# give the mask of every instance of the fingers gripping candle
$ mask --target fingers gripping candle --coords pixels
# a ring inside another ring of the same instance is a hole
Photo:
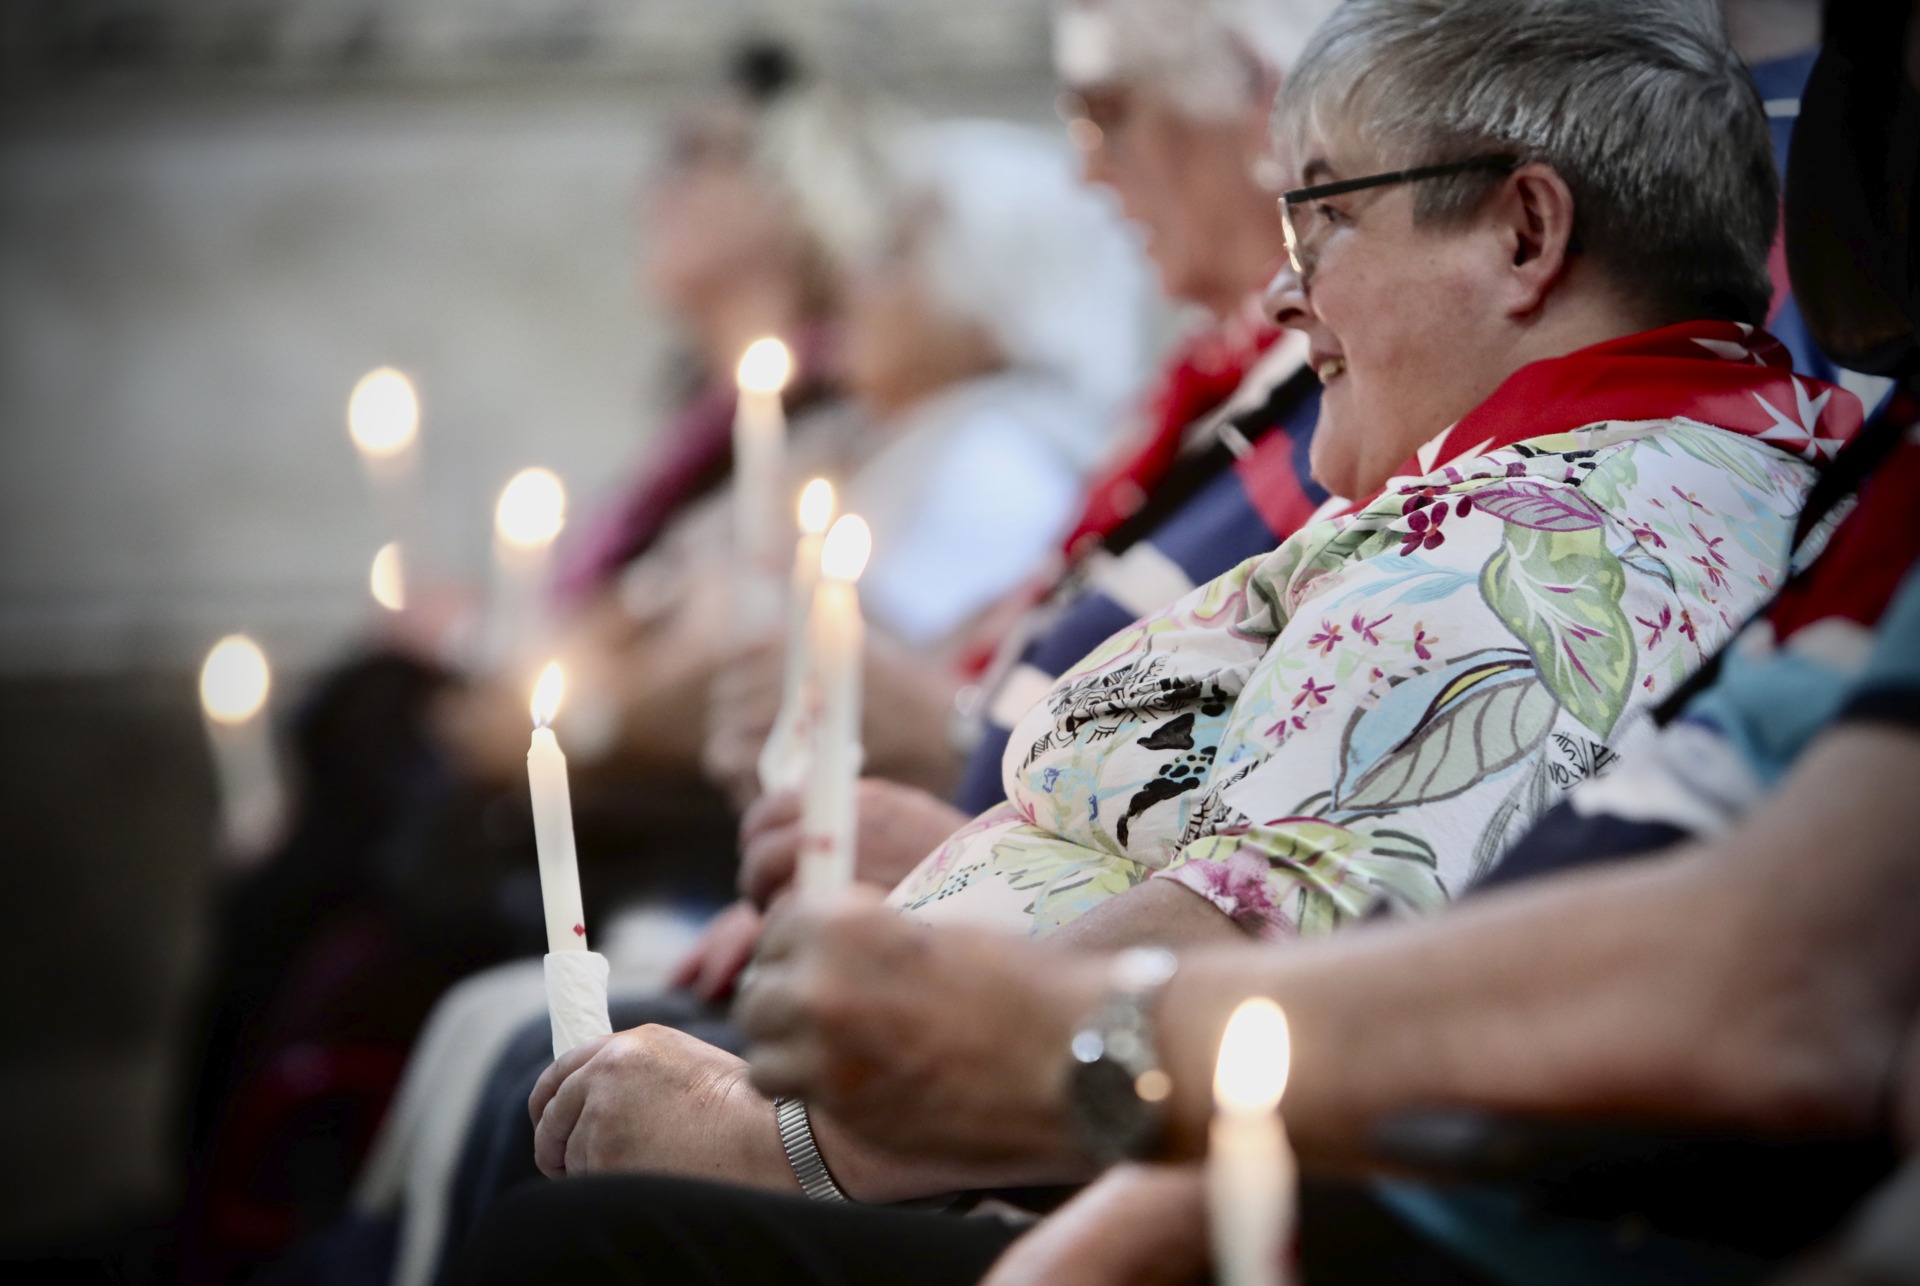
[[[865,521],[850,513],[834,523],[822,544],[820,581],[815,589],[809,634],[815,677],[816,718],[812,722],[812,753],[803,800],[801,853],[798,886],[803,896],[831,893],[850,885],[854,873],[855,789],[861,768],[860,707],[864,629],[855,585],[871,554],[871,534]]]
[[[550,725],[558,710],[564,679],[558,663],[547,666],[534,693],[532,709],[535,725],[528,757],[528,773],[548,945],[545,968],[555,1058],[596,1035],[611,1031],[607,1010],[608,965],[604,957],[588,950],[565,760]]]
[[[776,528],[785,462],[785,422],[781,395],[793,371],[792,354],[780,340],[769,337],[755,341],[742,356],[736,371],[738,393],[733,431],[734,465],[733,500],[736,587],[736,630],[743,636],[756,636],[777,626],[780,570]]]
[[[1226,1286],[1287,1286],[1295,1216],[1297,1168],[1278,1109],[1290,1065],[1290,1039],[1284,1012],[1270,999],[1253,996],[1234,1010],[1222,1039],[1215,1075],[1216,1114],[1210,1129],[1208,1163],[1208,1199],[1216,1280]]]
[[[815,478],[804,489],[798,503],[799,538],[796,545],[789,595],[789,617],[784,659],[785,667],[781,707],[757,763],[761,789],[771,792],[798,789],[805,781],[808,759],[808,720],[813,700],[811,647],[808,639],[814,594],[819,577],[821,550],[835,504],[833,488],[825,479]]]

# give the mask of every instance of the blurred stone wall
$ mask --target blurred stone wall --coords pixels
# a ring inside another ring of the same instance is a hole
[[[925,107],[1037,116],[1048,104],[1043,0],[389,0],[12,0],[0,13],[0,672],[189,667],[212,639],[232,629],[254,630],[281,664],[304,670],[333,652],[365,617],[367,563],[382,537],[343,427],[346,394],[365,369],[392,362],[420,383],[430,531],[454,571],[483,572],[492,497],[512,471],[538,462],[562,473],[581,513],[631,459],[660,409],[669,338],[633,287],[632,195],[673,109],[716,81],[730,43],[745,32],[786,34],[816,67],[869,80]]]
[[[427,517],[443,561],[473,576],[485,570],[493,496],[512,471],[538,462],[564,475],[579,513],[634,459],[665,400],[671,337],[634,288],[633,196],[673,111],[718,80],[728,46],[742,33],[787,33],[816,67],[868,79],[925,109],[1041,118],[1050,101],[1040,0],[4,0],[0,24],[0,978],[0,1258],[160,1217],[181,1176],[170,1139],[191,989],[205,958],[207,909],[220,881],[211,857],[213,796],[193,691],[193,670],[212,639],[237,628],[256,632],[278,664],[281,717],[309,673],[343,650],[369,619],[366,568],[382,534],[345,431],[344,404],[356,378],[383,362],[406,368],[421,386]]]

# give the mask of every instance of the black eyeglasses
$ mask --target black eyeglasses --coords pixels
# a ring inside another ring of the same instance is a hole
[[[1399,170],[1291,190],[1280,196],[1278,202],[1284,237],[1290,264],[1297,277],[1304,281],[1309,274],[1312,261],[1311,247],[1324,232],[1329,219],[1314,203],[1327,198],[1367,189],[1435,178],[1479,170],[1507,173],[1519,166],[1518,157],[1498,155]]]

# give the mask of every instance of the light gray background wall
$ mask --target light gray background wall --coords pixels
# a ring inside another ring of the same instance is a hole
[[[561,472],[581,513],[633,457],[661,407],[668,335],[633,287],[632,196],[672,111],[717,78],[729,40],[746,30],[788,33],[815,64],[880,82],[919,106],[1038,118],[1049,106],[1043,0],[791,0],[777,4],[722,0],[452,0],[118,3],[61,2],[10,8],[4,59],[14,87],[0,119],[0,671],[27,673],[178,668],[229,629],[254,630],[282,665],[300,671],[331,655],[366,617],[366,565],[382,537],[344,430],[344,402],[356,377],[392,362],[416,376],[424,406],[425,479],[432,536],[454,570],[483,570],[492,497],[512,471],[537,462]]]
[[[278,708],[369,619],[365,571],[381,535],[344,428],[345,401],[357,376],[381,362],[408,368],[423,390],[425,473],[433,533],[451,564],[479,573],[496,489],[526,463],[557,468],[583,508],[633,459],[663,400],[668,335],[633,287],[632,196],[674,110],[716,81],[729,40],[748,28],[786,32],[827,69],[866,74],[924,108],[1042,119],[1051,101],[1039,0],[0,0],[0,1255],[164,1212],[181,1174],[168,1135],[213,891],[211,792],[192,674],[210,641],[237,627],[257,631],[279,666]]]

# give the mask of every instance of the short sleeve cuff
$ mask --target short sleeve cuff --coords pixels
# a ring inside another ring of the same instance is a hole
[[[1169,869],[1156,872],[1152,878],[1172,880],[1209,902],[1243,931],[1259,939],[1271,941],[1296,937],[1296,927],[1285,913],[1274,891],[1270,864],[1258,854],[1244,850],[1223,859],[1191,857]]]

